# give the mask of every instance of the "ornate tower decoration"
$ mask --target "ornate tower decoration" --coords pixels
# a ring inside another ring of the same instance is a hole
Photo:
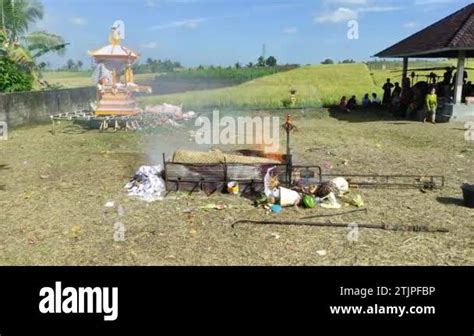
[[[122,42],[125,38],[125,25],[123,21],[118,20],[112,25],[109,37],[109,45],[103,47],[89,53],[97,66],[93,74],[92,79],[97,87],[97,106],[95,112],[96,116],[120,116],[135,115],[141,112],[133,95],[136,92],[152,93],[151,87],[141,86],[134,83],[134,77],[132,68],[133,64],[139,59],[139,55],[130,49],[122,45]]]

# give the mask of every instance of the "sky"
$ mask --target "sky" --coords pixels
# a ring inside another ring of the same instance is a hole
[[[41,59],[51,63],[53,67],[63,66],[69,58],[83,61],[86,66],[92,65],[87,52],[108,44],[109,27],[117,20],[124,20],[126,28],[124,44],[141,54],[142,61],[149,57],[156,59],[170,59],[181,62],[184,66],[213,65],[227,66],[239,62],[243,64],[257,61],[265,44],[266,56],[275,56],[279,63],[317,64],[328,57],[335,60],[352,59],[359,61],[369,60],[371,56],[423,28],[471,3],[471,0],[115,0],[44,0],[45,18],[30,30],[44,30],[61,35],[70,45],[64,57],[51,56]],[[352,30],[349,39],[348,34],[350,28],[358,28],[358,35]]]

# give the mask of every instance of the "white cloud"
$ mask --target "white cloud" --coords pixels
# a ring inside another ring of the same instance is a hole
[[[314,18],[314,21],[320,23],[328,23],[326,22],[335,23],[346,22],[352,20],[358,19],[358,15],[357,11],[348,8],[342,7],[341,7],[332,12],[327,12],[321,15]]]
[[[71,18],[71,22],[76,25],[84,25],[86,24],[86,20],[84,18],[80,17],[73,17],[75,18]]]
[[[402,9],[402,7],[390,6],[374,6],[370,7],[359,8],[358,12],[388,12],[397,11]]]
[[[140,45],[141,48],[148,49],[154,49],[158,48],[158,43],[153,41],[152,42],[148,42]]]
[[[414,21],[409,21],[411,22],[407,22],[403,24],[403,27],[406,28],[416,28],[418,25],[418,23]]]
[[[285,29],[284,28],[284,33],[287,34],[294,34],[298,32],[298,29],[295,27],[289,27]]]
[[[208,20],[205,18],[197,18],[195,19],[186,19],[174,21],[159,25],[152,26],[150,29],[153,30],[161,30],[173,28],[179,28],[196,29],[204,22]]]
[[[390,12],[399,10],[403,9],[402,7],[394,6],[377,5],[377,3],[372,0],[333,0],[332,3],[338,3],[348,5],[348,7],[340,7],[333,11],[329,11],[315,17],[314,21],[318,23],[338,23],[345,22],[358,19],[359,14],[369,12]],[[356,8],[350,8],[350,5],[354,6]]]

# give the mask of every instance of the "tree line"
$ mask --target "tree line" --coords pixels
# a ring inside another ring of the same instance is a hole
[[[134,73],[138,74],[151,73],[166,73],[173,72],[179,70],[184,69],[184,67],[181,63],[177,61],[167,60],[157,60],[152,58],[148,58],[144,63],[134,63],[133,68]],[[255,63],[249,62],[246,66],[239,62],[237,62],[232,66],[225,67],[219,66],[211,66],[206,67],[200,64],[197,68],[198,70],[202,70],[206,68],[213,69],[220,69],[224,68],[228,69],[233,67],[236,69],[244,68],[245,67],[249,68],[260,67],[274,67],[278,65],[277,59],[273,56],[266,58],[260,56]]]
[[[321,62],[322,65],[326,65],[337,64],[335,63],[337,62],[332,59],[328,58]],[[338,64],[352,64],[356,63],[356,61],[352,59],[344,59],[346,60],[339,61]]]

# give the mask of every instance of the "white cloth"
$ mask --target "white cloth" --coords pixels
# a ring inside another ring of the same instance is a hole
[[[332,180],[332,181],[336,186],[340,194],[342,195],[349,192],[349,182],[345,179],[341,177],[339,177]]]
[[[139,168],[130,182],[126,184],[124,188],[128,191],[128,195],[138,197],[147,202],[152,202],[158,200],[162,200],[166,189],[165,181],[161,177],[164,170],[161,164],[156,166],[143,166]]]

